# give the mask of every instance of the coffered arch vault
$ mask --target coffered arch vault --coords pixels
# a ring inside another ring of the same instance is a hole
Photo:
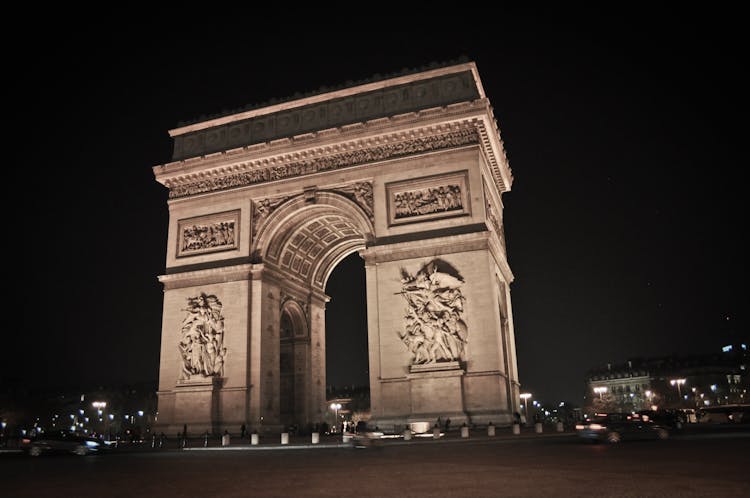
[[[303,195],[293,197],[279,206],[260,226],[256,244],[252,250],[261,256],[266,265],[274,267],[303,284],[311,285],[322,293],[328,276],[337,262],[353,252],[364,248],[374,232],[372,223],[363,210],[354,202],[339,194],[330,192],[316,192],[313,202]]]

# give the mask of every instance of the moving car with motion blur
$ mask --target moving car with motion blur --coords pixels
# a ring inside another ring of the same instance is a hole
[[[586,441],[597,442],[618,443],[623,440],[656,439],[666,439],[670,436],[667,429],[638,414],[622,413],[606,413],[599,414],[576,425],[576,431],[579,437]]]
[[[82,456],[103,451],[108,448],[108,443],[101,439],[92,437],[77,433],[65,431],[51,431],[47,432],[42,432],[34,436],[27,438],[21,439],[21,447],[29,456],[39,456],[45,453],[70,453]]]

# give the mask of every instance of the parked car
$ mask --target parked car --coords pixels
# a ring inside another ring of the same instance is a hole
[[[637,414],[619,413],[608,413],[604,414],[597,414],[592,418],[576,425],[576,429],[578,436],[587,441],[598,442],[618,443],[623,440],[650,439],[666,439],[670,436],[667,429]]]
[[[50,431],[40,433],[33,437],[21,439],[21,447],[31,456],[39,456],[45,453],[70,453],[82,456],[103,451],[108,448],[108,444],[104,440],[77,433],[65,431]]]

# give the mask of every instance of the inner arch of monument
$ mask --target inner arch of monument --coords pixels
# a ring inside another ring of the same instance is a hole
[[[302,285],[307,285],[323,293],[328,276],[338,262],[353,252],[364,249],[368,239],[372,238],[373,228],[368,218],[355,203],[337,194],[319,193],[313,201],[300,196],[289,201],[269,216],[259,231],[256,251],[261,254],[264,262]]]
[[[281,308],[279,327],[279,423],[283,426],[305,427],[323,421],[324,415],[312,400],[325,399],[326,375],[325,352],[325,303],[329,299],[324,292],[329,275],[340,261],[354,252],[364,249],[367,238],[372,232],[372,225],[356,204],[337,195],[324,193],[313,200],[301,197],[290,199],[268,218],[266,231],[261,228],[257,250],[261,254],[267,270],[276,274],[280,294]],[[308,316],[312,311],[324,319],[310,320]]]

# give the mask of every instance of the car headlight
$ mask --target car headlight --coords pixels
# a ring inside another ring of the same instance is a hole
[[[99,446],[99,443],[94,441],[86,441],[86,446],[91,448],[95,448]]]

